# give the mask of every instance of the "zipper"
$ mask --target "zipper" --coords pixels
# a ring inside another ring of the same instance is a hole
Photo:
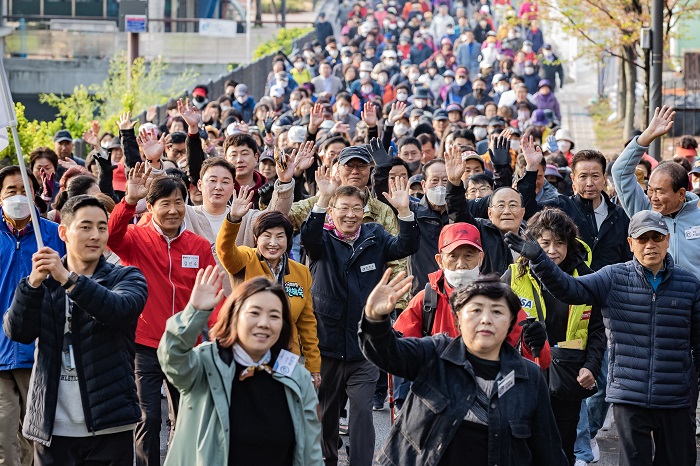
[[[654,365],[653,349],[655,328],[655,309],[656,293],[657,292],[653,291],[652,296],[651,320],[650,345],[650,349],[652,350],[652,354],[650,358],[649,369],[648,397],[648,405],[651,405],[652,389],[652,383],[653,377],[652,377]]]
[[[171,315],[174,315],[175,307],[175,295],[176,289],[174,284],[172,281],[172,263],[171,246],[171,242],[169,238],[166,238],[169,260],[169,271],[168,278],[171,285],[172,290],[171,307]]]

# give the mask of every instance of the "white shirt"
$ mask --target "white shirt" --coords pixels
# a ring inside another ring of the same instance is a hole
[[[594,212],[597,225],[597,229],[600,230],[602,224],[608,215],[608,207],[601,193],[601,202],[598,208],[594,209]]]
[[[225,220],[227,215],[227,211],[224,211],[224,213],[217,215],[212,214],[208,213],[205,209],[202,209],[202,212],[205,216],[209,222],[211,227],[212,233],[216,236],[220,230],[222,225]]]

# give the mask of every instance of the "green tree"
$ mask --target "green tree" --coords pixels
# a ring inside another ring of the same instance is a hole
[[[276,53],[282,50],[286,55],[291,53],[294,40],[307,34],[313,31],[313,28],[283,28],[278,33],[276,37],[261,44],[256,48],[253,54],[253,59],[257,59],[266,55]]]

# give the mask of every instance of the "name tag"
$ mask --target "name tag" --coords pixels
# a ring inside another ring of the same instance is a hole
[[[583,349],[583,343],[582,339],[577,339],[558,342],[557,345],[560,348],[571,349],[575,349],[579,350]]]
[[[376,270],[376,265],[373,263],[365,265],[364,265],[360,267],[361,272],[363,273]]]
[[[183,255],[182,258],[182,267],[185,268],[191,268],[198,269],[199,267],[199,256],[197,255]]]
[[[510,389],[514,386],[514,371],[511,371],[510,373],[498,382],[498,397],[500,398]]]
[[[688,241],[689,240],[700,238],[700,226],[695,226],[685,230],[685,237]]]
[[[300,356],[290,352],[286,350],[281,350],[273,368],[273,371],[282,375],[289,377],[297,364]]]

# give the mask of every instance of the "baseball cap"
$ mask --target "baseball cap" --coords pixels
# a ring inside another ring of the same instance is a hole
[[[693,174],[700,174],[700,160],[694,162],[692,170],[688,173]]]
[[[449,113],[455,111],[457,111],[461,113],[463,109],[459,103],[452,103],[447,106],[446,111]]]
[[[263,151],[263,152],[260,157],[259,161],[261,162],[265,160],[269,160],[270,161],[275,162],[273,151],[270,149]]]
[[[648,210],[642,210],[631,217],[628,230],[629,236],[633,238],[637,238],[647,232],[652,231],[660,233],[667,236],[669,233],[668,227],[662,216],[659,212]]]
[[[201,87],[197,87],[192,91],[192,95],[195,96],[206,97],[207,95],[207,91],[205,88]]]
[[[54,138],[54,142],[72,141],[73,139],[70,132],[69,131],[64,129],[65,130],[60,130],[55,133]]]
[[[437,121],[449,120],[448,119],[448,115],[446,111],[441,109],[438,110],[433,113],[433,119]]]
[[[457,69],[455,73],[456,76],[468,76],[468,72],[465,68],[461,68],[461,67]]]
[[[234,92],[234,96],[236,97],[240,97],[244,96],[248,94],[248,88],[246,84],[241,83],[236,86]]]
[[[284,89],[280,86],[276,84],[277,85],[273,85],[270,89],[270,96],[278,98],[283,96],[285,93]]]
[[[458,247],[464,245],[469,245],[475,247],[483,252],[480,234],[477,228],[470,224],[462,222],[445,225],[439,234],[438,248],[439,252],[451,252]]]
[[[371,163],[372,161],[371,155],[365,146],[351,146],[343,149],[340,153],[338,159],[338,163],[343,166],[353,159],[358,159],[365,163]]]
[[[408,179],[408,185],[409,187],[415,184],[420,184],[424,179],[423,175],[421,174],[417,174],[412,176]]]
[[[288,141],[291,143],[304,143],[306,136],[306,132],[307,130],[305,126],[292,126],[288,133]]]
[[[174,132],[170,134],[170,139],[172,143],[182,143],[186,142],[187,138],[187,133],[178,131],[179,132]]]
[[[485,168],[485,163],[483,158],[480,155],[473,151],[465,151],[467,152],[463,152],[462,157],[463,162],[469,160],[476,160],[480,162],[483,168],[484,166]]]

